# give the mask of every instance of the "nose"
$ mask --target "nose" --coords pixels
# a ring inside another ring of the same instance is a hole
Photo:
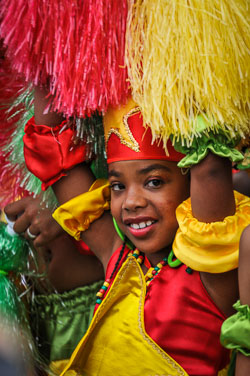
[[[147,203],[147,201],[146,199],[140,190],[133,188],[129,188],[131,189],[128,189],[124,198],[122,209],[124,209],[128,211],[135,211],[138,209],[146,207]]]

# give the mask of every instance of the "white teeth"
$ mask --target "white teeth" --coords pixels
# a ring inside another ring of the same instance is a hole
[[[142,229],[147,227],[148,226],[152,225],[155,222],[148,220],[150,221],[144,222],[138,223],[140,224],[134,223],[130,224],[130,228],[131,227],[134,229]]]
[[[135,229],[139,229],[139,227],[140,229],[139,224],[131,224],[130,226]]]
[[[145,222],[143,222],[139,224],[140,229],[145,228],[147,226]]]

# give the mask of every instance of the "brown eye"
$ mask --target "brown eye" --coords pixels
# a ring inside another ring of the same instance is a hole
[[[151,188],[157,188],[163,184],[163,181],[160,179],[151,179],[151,180],[147,182],[147,186]]]
[[[120,191],[124,189],[125,187],[123,184],[119,183],[111,183],[111,184],[110,186],[112,191]]]

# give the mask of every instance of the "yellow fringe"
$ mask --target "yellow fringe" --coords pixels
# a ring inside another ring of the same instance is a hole
[[[218,129],[229,130],[232,136],[238,135],[243,136],[250,133],[249,118],[249,42],[250,35],[249,18],[249,0],[130,0],[127,30],[126,45],[127,65],[134,99],[142,109],[144,120],[151,128],[155,137],[161,136],[166,143],[170,134],[192,141],[193,136],[197,135],[195,119],[199,113],[206,117],[210,124],[209,129]]]

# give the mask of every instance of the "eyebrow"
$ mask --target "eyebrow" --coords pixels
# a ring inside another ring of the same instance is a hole
[[[111,170],[109,171],[108,172],[108,176],[109,178],[113,176],[114,177],[120,178],[119,177],[122,175],[120,173],[115,170]]]
[[[146,174],[154,170],[164,170],[168,172],[171,172],[171,169],[166,166],[163,165],[158,163],[159,164],[155,163],[157,164],[153,164],[147,167],[137,171],[137,173],[141,175]]]
[[[138,174],[143,175],[148,173],[154,170],[164,170],[168,172],[171,172],[171,169],[166,166],[163,165],[158,163],[156,163],[142,169],[136,171]],[[113,169],[108,172],[108,177],[117,177],[117,178],[121,177],[122,174],[119,172]]]

